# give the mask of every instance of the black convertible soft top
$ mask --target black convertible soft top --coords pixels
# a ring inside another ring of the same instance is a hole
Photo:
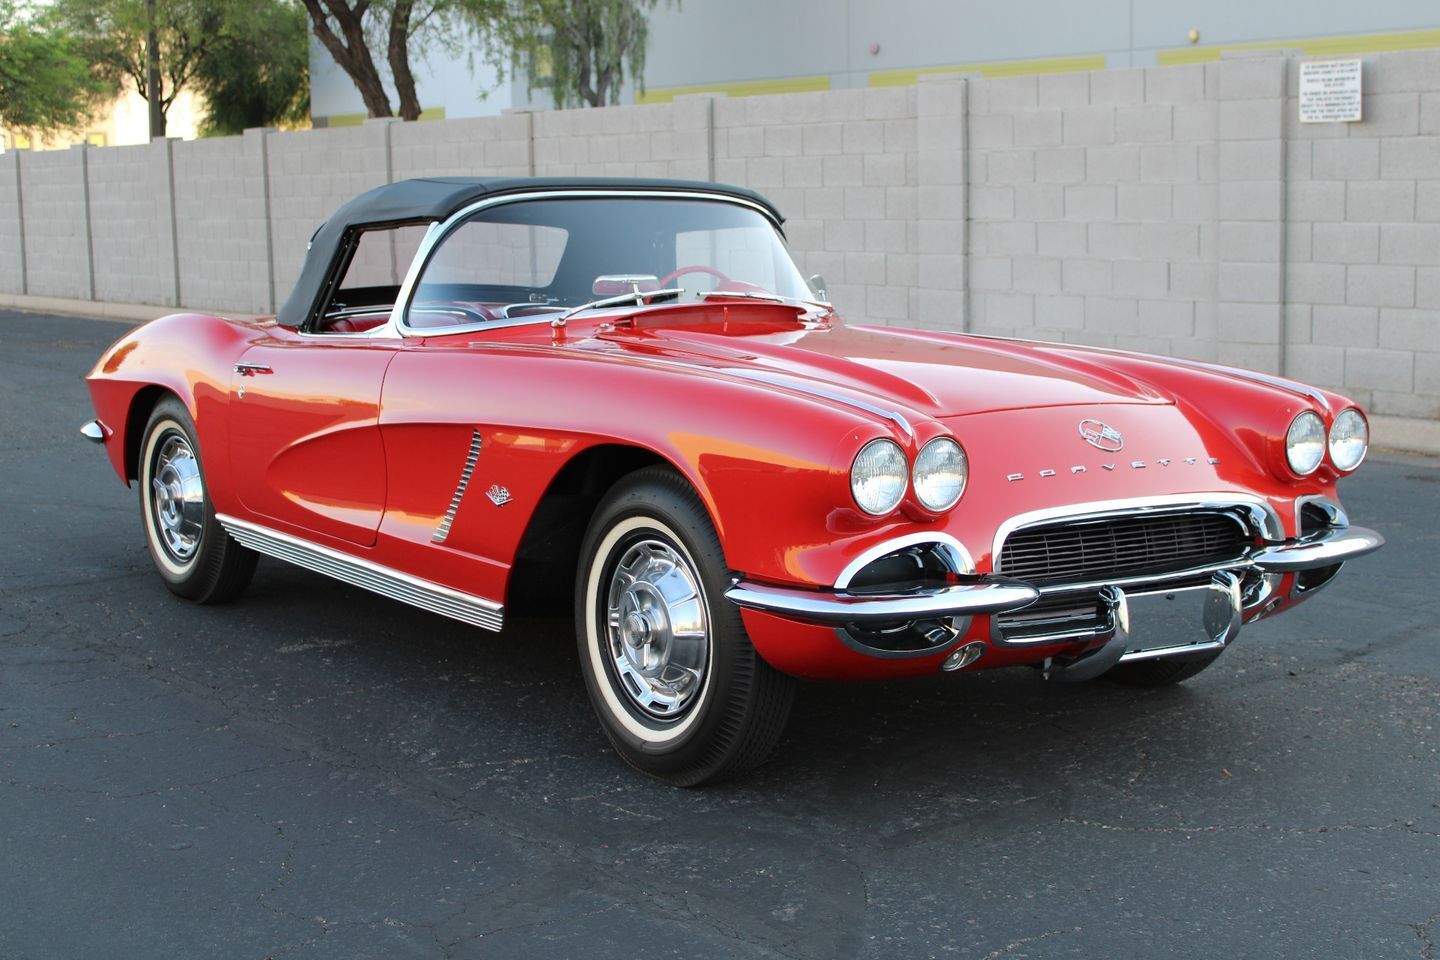
[[[276,316],[277,322],[288,327],[301,327],[318,306],[327,280],[355,230],[392,224],[418,223],[444,220],[473,202],[486,197],[512,193],[577,190],[667,190],[705,192],[736,197],[759,204],[779,222],[784,222],[778,210],[764,197],[748,188],[698,181],[646,178],[593,178],[525,177],[489,178],[437,177],[404,180],[372,189],[341,206],[314,234],[296,285]]]

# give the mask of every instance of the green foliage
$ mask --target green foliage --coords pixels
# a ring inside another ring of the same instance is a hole
[[[303,8],[288,0],[256,0],[232,13],[227,24],[225,42],[218,44],[199,62],[193,82],[206,101],[206,115],[201,127],[204,135],[235,135],[250,127],[293,125],[307,120],[309,112],[308,47],[308,19]]]
[[[158,43],[159,101],[163,118],[180,92],[193,84],[221,97],[210,123],[214,130],[234,130],[236,124],[257,125],[285,120],[297,109],[296,98],[306,97],[308,57],[303,30],[303,15],[286,0],[53,0],[52,17],[80,44],[89,60],[116,91],[127,86],[148,100],[147,72],[148,34],[153,29]]]
[[[524,64],[531,89],[548,89],[557,108],[617,104],[627,73],[639,84],[643,78],[648,31],[647,16],[658,0],[518,0],[510,27],[517,63]]]
[[[84,125],[96,103],[110,87],[92,67],[82,44],[63,32],[55,30],[46,17],[30,17],[11,0],[0,0],[0,125],[19,130],[68,130]]]

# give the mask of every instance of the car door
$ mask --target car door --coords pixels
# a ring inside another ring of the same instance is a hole
[[[239,500],[263,523],[269,521],[300,535],[316,534],[365,546],[374,545],[386,498],[385,453],[379,430],[379,400],[386,370],[395,355],[396,341],[332,335],[305,335],[277,327],[273,335],[249,348],[235,364],[230,386],[230,454]]]

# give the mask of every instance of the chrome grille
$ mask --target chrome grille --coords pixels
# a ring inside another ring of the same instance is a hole
[[[997,572],[1042,586],[1072,583],[1105,582],[1134,577],[1156,577],[1204,566],[1226,563],[1241,558],[1250,539],[1239,518],[1224,512],[1189,513],[1150,515],[1142,514],[1064,521],[1022,529],[1010,535],[1004,544],[996,568]]]

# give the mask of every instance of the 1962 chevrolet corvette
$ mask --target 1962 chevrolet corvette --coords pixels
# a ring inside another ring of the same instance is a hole
[[[1349,399],[1286,380],[1207,364],[1080,346],[848,325],[826,304],[822,280],[803,278],[784,247],[781,215],[757,193],[716,184],[657,180],[421,179],[380,187],[344,205],[316,231],[296,287],[274,320],[246,321],[194,314],[168,315],[121,338],[88,377],[98,418],[82,427],[126,482],[137,482],[145,537],[159,574],[174,593],[203,604],[237,597],[263,553],[484,629],[498,630],[521,581],[572,589],[583,677],[605,733],[628,763],[673,783],[692,785],[735,774],[763,760],[779,739],[792,699],[792,677],[861,681],[1029,663],[1054,682],[1107,678],[1138,685],[1174,684],[1211,665],[1247,623],[1288,609],[1328,584],[1344,562],[1379,548],[1381,536],[1349,523],[1335,486],[1366,457],[1368,421]]]

